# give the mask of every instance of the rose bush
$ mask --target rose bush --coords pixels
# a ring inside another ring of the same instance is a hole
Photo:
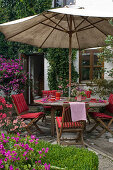
[[[23,120],[18,116],[13,116],[12,113],[12,104],[8,104],[5,99],[4,97],[0,96],[0,128],[1,130],[5,130],[10,133],[10,132],[14,132],[18,130],[19,131],[23,131],[25,126],[26,126]]]

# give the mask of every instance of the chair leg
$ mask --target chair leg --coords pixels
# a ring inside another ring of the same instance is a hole
[[[87,118],[89,125],[91,123],[89,115],[87,113]]]
[[[82,147],[86,146],[84,144],[83,134],[83,131],[80,132],[81,136],[81,144],[84,146]]]
[[[29,135],[30,135],[31,137],[32,133],[27,126],[26,129]]]
[[[88,131],[87,132],[89,133],[96,129],[99,125],[100,124],[96,122],[94,126]]]
[[[47,123],[47,120],[45,114],[42,119],[42,123],[43,122],[45,118],[45,127]]]
[[[81,131],[78,133],[78,137],[76,138],[76,142],[80,142],[80,144],[84,146],[83,131]]]
[[[110,120],[107,126],[102,119],[98,118],[96,119],[92,119],[97,123],[87,132],[92,132],[93,130],[97,128],[97,126],[99,126],[103,128],[102,132],[101,130],[100,132],[97,136],[96,138],[98,138],[107,131],[111,133],[113,136],[113,130],[112,132],[109,128],[111,124],[113,121],[113,119]],[[98,130],[98,132],[99,132],[99,131]]]
[[[57,144],[61,145],[60,144],[60,139],[58,126],[56,121],[56,127],[57,139]]]
[[[37,122],[33,122],[34,125],[38,131],[42,134],[44,134],[44,132],[40,129],[36,123]]]
[[[104,132],[105,134],[105,131],[107,131],[111,133],[113,136],[113,130],[112,132],[109,128],[112,122],[111,119],[109,123],[108,122],[108,127],[101,119],[98,119],[98,120],[101,124],[104,129],[101,133],[101,135],[97,135],[100,137]]]

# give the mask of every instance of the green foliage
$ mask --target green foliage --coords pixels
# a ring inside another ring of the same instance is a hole
[[[99,56],[99,60],[98,58],[99,63],[105,62],[110,63],[112,63],[113,65],[113,36],[109,35],[108,35],[107,39],[105,41],[107,46],[102,48],[101,47],[101,52]],[[113,67],[112,69],[107,71],[108,75],[111,77],[113,77]],[[106,68],[105,67],[104,72],[106,72]]]
[[[63,94],[68,95],[68,91],[69,69],[69,58],[68,60],[69,50],[67,49],[62,49],[56,48],[58,49],[48,49],[46,57],[48,61],[50,66],[48,72],[48,76],[49,88],[52,89],[59,89],[58,86],[62,86]],[[72,81],[72,82],[76,82],[78,77],[78,73],[77,73],[73,64],[72,62]],[[72,61],[76,58],[75,57],[76,52],[74,49],[72,52]]]
[[[60,167],[68,170],[97,170],[98,168],[98,156],[94,153],[83,148],[77,148],[73,146],[64,147],[59,145],[53,145],[44,141],[40,141],[38,146],[39,148],[39,149],[43,147],[45,148],[48,147],[49,149],[49,151],[46,157],[47,158],[43,158],[43,161],[46,161],[47,165],[49,162],[51,166],[51,170],[55,168],[52,168],[52,166]]]
[[[93,84],[94,83],[97,85],[93,87],[92,86],[92,90],[94,94],[98,94],[100,97],[105,98],[106,98],[106,95],[108,97],[110,93],[113,93],[113,80],[100,79],[97,79],[93,80]]]
[[[49,163],[50,165],[50,169],[52,170],[59,169],[61,170],[61,168],[65,170],[98,170],[98,157],[96,154],[89,150],[84,148],[77,148],[74,146],[70,146],[64,147],[56,144],[54,145],[44,141],[40,140],[37,138],[34,137],[36,136],[31,135],[31,137],[27,136],[23,137],[20,136],[19,133],[16,135],[5,135],[2,133],[0,137],[1,146],[1,150],[3,150],[0,154],[1,161],[1,165],[6,165],[7,167],[11,166],[15,169],[17,168],[23,170],[21,169],[26,169],[30,170],[34,168],[34,169],[38,170],[41,169],[39,168],[44,169],[44,165],[46,167],[45,170],[49,169]],[[4,151],[5,151],[8,156],[6,157],[4,153]],[[39,161],[40,161],[42,166],[40,168],[40,164]],[[4,161],[2,163],[2,160],[6,160]]]
[[[4,23],[7,22],[21,18],[28,17],[26,16],[31,16],[43,12],[43,11],[51,8],[52,0],[9,0],[0,0],[0,23]],[[23,44],[16,42],[9,42],[4,39],[4,36],[1,32],[0,35],[0,54],[3,55],[10,57],[12,56],[14,57],[18,56],[19,53],[27,53],[25,54],[32,53],[33,51],[37,52],[36,51],[38,52],[38,49],[39,48],[28,45]]]

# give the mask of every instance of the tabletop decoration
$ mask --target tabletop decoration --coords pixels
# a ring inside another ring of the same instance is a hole
[[[77,98],[74,98],[78,100],[76,101],[81,101],[83,96],[84,98],[86,95],[85,90],[79,87],[75,87],[77,88],[73,88],[71,94],[73,96]]]

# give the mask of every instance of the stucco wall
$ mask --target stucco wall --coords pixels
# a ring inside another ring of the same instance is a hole
[[[46,58],[44,58],[44,90],[49,90],[48,83],[48,70],[49,64]]]
[[[104,69],[105,67],[107,71],[111,70],[113,67],[113,63],[108,62],[110,63],[105,62],[104,65]],[[113,80],[113,77],[112,79],[109,75],[108,77],[108,73],[105,73],[104,76],[105,79],[109,80]]]

